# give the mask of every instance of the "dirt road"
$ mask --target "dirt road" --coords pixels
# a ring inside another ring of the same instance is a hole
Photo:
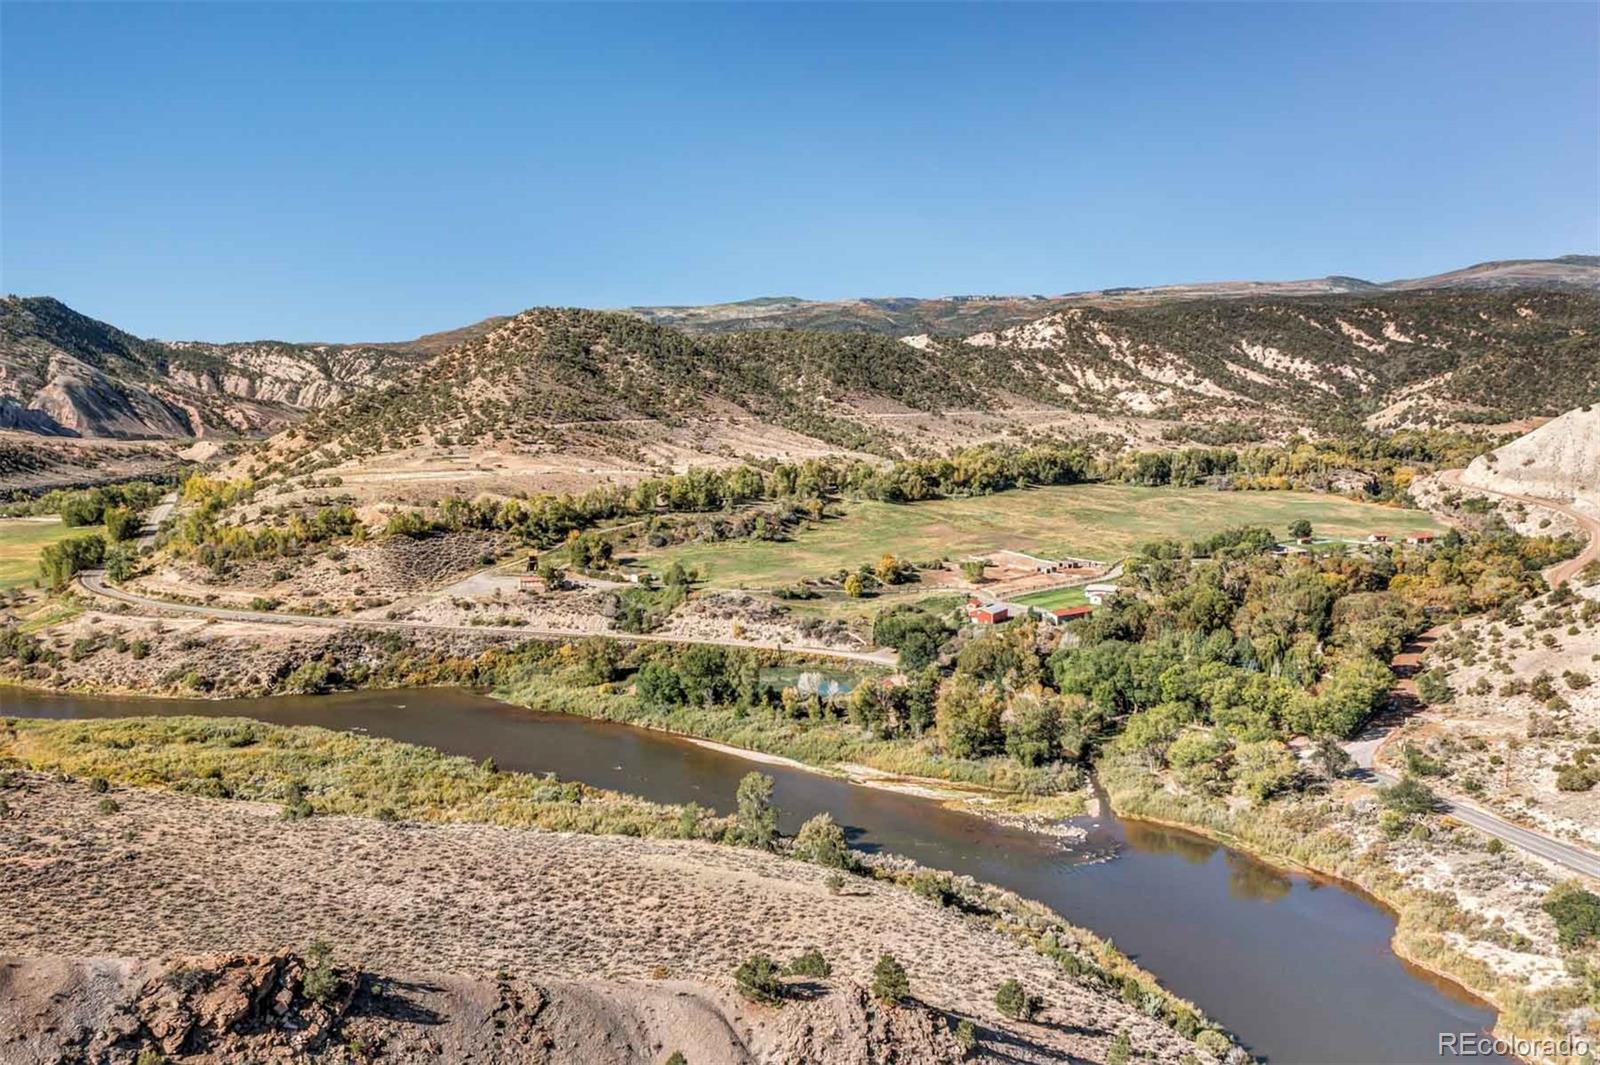
[[[514,635],[526,638],[581,639],[590,634],[522,626],[469,626],[424,622],[338,617],[315,617],[175,602],[135,594],[106,584],[103,571],[91,570],[78,574],[77,583],[82,590],[91,595],[151,610],[160,610],[225,620],[308,627],[441,631]],[[896,655],[891,651],[858,652],[795,644],[780,645],[774,642],[727,638],[709,638],[608,632],[601,635],[624,642],[693,643],[757,649],[768,649],[888,667],[896,665]]]
[[[1545,579],[1552,587],[1577,575],[1589,562],[1600,560],[1600,519],[1565,504],[1550,500],[1500,491],[1472,485],[1464,485],[1461,480],[1462,470],[1448,470],[1439,472],[1438,478],[1442,483],[1470,492],[1478,492],[1557,512],[1575,521],[1589,536],[1588,546],[1573,558],[1547,568],[1544,572]]]

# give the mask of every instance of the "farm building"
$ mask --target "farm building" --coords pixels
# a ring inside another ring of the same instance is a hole
[[[980,600],[976,595],[969,599],[966,611],[969,620],[979,625],[996,624],[1016,618],[1028,617],[1032,612],[1029,607],[1021,604],[994,600]]]
[[[1052,611],[1051,615],[1058,624],[1066,624],[1089,617],[1093,612],[1093,606],[1084,605],[1062,608]]]
[[[1085,586],[1084,591],[1089,603],[1093,605],[1100,605],[1107,598],[1115,594],[1118,587],[1113,583],[1092,583]]]
[[[1009,620],[1011,615],[1005,605],[996,604],[969,605],[967,612],[969,619],[979,625],[996,624]]]
[[[1389,541],[1391,535],[1387,532],[1371,532],[1367,538],[1368,542],[1377,543],[1384,543]]]
[[[1424,545],[1433,543],[1436,538],[1435,534],[1428,532],[1419,532],[1406,537],[1406,543],[1417,545]]]

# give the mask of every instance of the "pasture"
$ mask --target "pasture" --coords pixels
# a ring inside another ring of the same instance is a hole
[[[39,576],[38,561],[41,551],[49,544],[73,536],[98,534],[103,531],[103,526],[70,527],[63,524],[58,517],[43,518],[18,518],[0,519],[0,591],[28,584]]]
[[[1355,502],[1342,497],[1294,492],[1222,492],[1206,488],[1153,488],[1106,484],[1086,484],[1011,491],[996,495],[901,504],[861,501],[845,502],[842,516],[807,525],[786,542],[747,540],[683,545],[645,554],[639,560],[660,574],[674,559],[698,571],[712,587],[764,589],[874,563],[885,553],[913,562],[966,556],[1006,548],[1049,557],[1075,556],[1108,561],[1127,556],[1147,541],[1169,537],[1187,540],[1204,537],[1233,526],[1261,524],[1282,538],[1291,522],[1306,518],[1319,536],[1362,537],[1377,529],[1399,537],[1411,532],[1441,529],[1427,512]]]
[[[1054,610],[1088,604],[1087,596],[1081,586],[1055,589],[1031,593],[1013,597],[1011,601],[1045,610]]]

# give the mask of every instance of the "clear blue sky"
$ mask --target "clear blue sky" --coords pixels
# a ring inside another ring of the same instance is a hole
[[[815,297],[1061,291],[1206,279],[1415,276],[1490,258],[1539,257],[1600,249],[1600,23],[1596,4],[877,6],[78,5],[5,3],[0,9],[0,227],[4,291],[50,295],[143,336],[393,340],[539,304],[703,303],[779,293]]]

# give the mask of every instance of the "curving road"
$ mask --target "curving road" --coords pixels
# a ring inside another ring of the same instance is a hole
[[[385,620],[342,617],[317,617],[175,602],[129,592],[106,584],[103,570],[88,570],[79,574],[75,582],[90,595],[148,609],[168,611],[216,619],[290,626],[454,632],[521,636],[527,638],[579,639],[595,634],[625,642],[699,644],[773,650],[892,667],[897,663],[893,651],[857,652],[802,645],[728,638],[714,638],[653,634],[630,634],[617,632],[587,633],[522,626],[472,626],[399,620]]]
[[[1509,499],[1530,506],[1542,508],[1559,513],[1573,520],[1588,534],[1589,542],[1586,548],[1570,559],[1547,568],[1544,572],[1545,580],[1553,587],[1576,576],[1589,562],[1600,560],[1600,519],[1563,503],[1537,497],[1528,496],[1462,483],[1463,470],[1448,470],[1438,473],[1439,482],[1467,491]]]

